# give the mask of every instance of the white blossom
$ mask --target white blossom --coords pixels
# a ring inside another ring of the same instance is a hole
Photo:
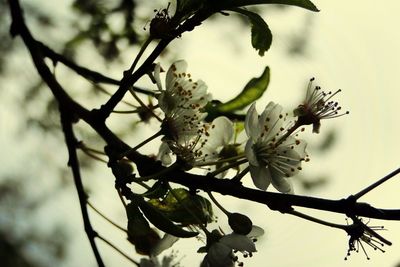
[[[312,84],[315,78],[311,78],[309,83],[307,89],[306,97],[303,103],[297,107],[294,111],[294,115],[297,116],[300,124],[304,125],[313,124],[313,133],[319,133],[320,125],[321,125],[320,120],[325,119],[329,119],[339,117],[346,114],[349,114],[349,112],[340,113],[341,107],[337,101],[330,100],[341,91],[340,89],[332,93],[331,91],[327,92],[327,93],[321,90],[321,87],[317,86],[313,87]]]
[[[142,258],[139,263],[139,267],[177,267],[180,265],[172,262],[174,261],[175,255],[171,255],[169,256],[164,256],[160,262],[158,258],[153,256],[148,259],[146,258]]]
[[[245,153],[249,163],[250,174],[256,187],[262,190],[266,190],[271,183],[279,191],[285,193],[293,193],[293,189],[290,180],[286,178],[296,175],[301,168],[301,161],[308,160],[305,150],[307,142],[297,139],[291,135],[285,136],[287,132],[284,123],[286,119],[286,115],[282,114],[282,106],[271,101],[260,116],[257,112],[254,103],[247,112],[245,120],[245,130],[249,138],[246,144]]]
[[[219,154],[224,147],[228,145],[233,136],[233,126],[231,121],[225,117],[219,117],[214,119],[212,123],[203,123],[198,135],[187,138],[181,142],[173,140],[164,139],[164,141],[161,145],[157,157],[164,165],[168,165],[172,163],[171,154],[175,154],[179,159],[183,161],[191,167],[202,166],[207,165],[208,163],[212,164],[219,158]]]
[[[251,232],[247,235],[242,235],[234,233],[229,234],[222,237],[217,241],[212,244],[208,250],[207,254],[204,258],[201,267],[228,267],[235,266],[235,264],[238,260],[238,257],[233,253],[238,251],[242,253],[246,256],[252,256],[252,253],[257,252],[256,247],[254,243],[256,240],[256,238],[264,234],[264,230],[257,226],[253,226]]]
[[[207,86],[202,80],[193,81],[191,74],[186,72],[187,64],[184,60],[179,60],[172,64],[166,75],[165,86],[166,90],[163,90],[160,76],[161,68],[159,64],[155,65],[154,76],[159,90],[158,101],[159,106],[165,115],[162,125],[163,133],[166,139],[181,143],[186,142],[194,136],[198,135],[202,127],[202,121],[207,115],[203,110],[205,106],[211,99],[211,95],[207,93]]]

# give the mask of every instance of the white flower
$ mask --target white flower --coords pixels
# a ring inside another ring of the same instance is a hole
[[[160,147],[157,157],[164,165],[168,165],[172,163],[171,154],[174,153],[182,161],[189,165],[188,167],[203,166],[207,165],[208,163],[213,164],[220,156],[219,154],[224,147],[228,145],[233,136],[233,125],[231,121],[225,117],[218,117],[210,124],[205,122],[199,130],[199,134],[190,138],[185,138],[185,141],[179,142],[179,141],[164,139]]]
[[[140,260],[139,267],[175,267],[180,266],[176,263],[173,263],[173,261],[175,257],[175,255],[172,255],[168,256],[164,256],[162,259],[161,264],[157,257],[150,257],[149,259],[143,258]]]
[[[224,147],[229,146],[234,134],[233,124],[227,117],[221,116],[214,119],[208,131],[208,135],[203,137],[205,145],[203,147],[203,152],[208,155],[208,160],[215,159],[219,158],[219,153]]]
[[[293,189],[291,183],[287,178],[297,174],[301,167],[301,161],[306,160],[307,155],[305,151],[306,145],[305,141],[296,139],[290,135],[285,137],[286,130],[283,124],[286,118],[282,113],[282,107],[278,104],[270,102],[266,107],[263,113],[259,116],[255,107],[255,102],[248,110],[245,120],[245,130],[249,138],[246,144],[245,151],[246,156],[249,162],[249,168],[254,185],[261,190],[266,190],[271,183],[279,191],[285,193],[293,193]]]
[[[349,112],[339,113],[341,109],[341,106],[339,106],[338,102],[329,100],[342,90],[338,89],[335,93],[329,92],[327,93],[321,90],[321,87],[318,86],[314,87],[311,85],[315,78],[311,78],[309,83],[307,89],[306,97],[303,104],[299,105],[294,111],[294,115],[298,117],[298,123],[302,125],[306,125],[313,124],[313,133],[319,133],[320,125],[320,120],[325,119],[329,119],[339,117],[346,114],[349,114]]]
[[[178,266],[175,264],[171,264],[175,257],[175,255],[173,252],[171,255],[163,257],[161,263],[159,261],[157,256],[163,252],[164,251],[170,248],[179,238],[169,234],[165,234],[162,239],[160,239],[157,243],[151,250],[149,259],[145,258],[141,258],[139,265],[141,267],[169,267]]]
[[[194,136],[198,135],[202,127],[202,120],[208,115],[202,110],[211,99],[211,95],[207,93],[207,86],[203,81],[199,80],[195,82],[192,79],[190,74],[186,72],[187,64],[184,60],[179,60],[172,64],[166,75],[166,79],[165,90],[162,89],[160,74],[161,68],[159,64],[155,65],[154,76],[160,93],[158,96],[158,102],[159,106],[165,115],[162,125],[162,129],[166,139],[175,141],[181,143],[186,142]]]
[[[238,258],[233,252],[239,251],[245,255],[246,257],[257,251],[254,243],[256,239],[255,238],[260,236],[264,234],[264,230],[257,226],[253,226],[252,231],[247,235],[242,235],[234,233],[229,234],[222,237],[211,245],[207,253],[202,262],[201,267],[228,267],[235,266],[235,262],[239,261]]]
[[[208,135],[203,136],[201,143],[205,144],[201,147],[202,155],[206,156],[198,163],[206,167],[208,162],[210,167],[212,168],[208,170],[214,170],[222,167],[229,163],[228,162],[213,164],[221,159],[223,160],[225,159],[234,157],[238,155],[238,149],[237,145],[232,143],[233,138],[234,134],[234,129],[233,124],[227,117],[221,116],[214,119],[208,131]],[[228,171],[227,170],[215,175],[221,178],[225,176]]]
[[[174,243],[178,241],[179,238],[170,234],[168,234],[166,233],[161,240],[158,241],[156,245],[152,248],[151,253],[152,256],[157,256],[162,252],[167,249],[169,249]]]
[[[162,142],[159,148],[159,151],[156,158],[157,158],[157,160],[161,161],[162,165],[167,166],[171,165],[172,163],[171,154],[172,152],[169,146],[166,142]]]

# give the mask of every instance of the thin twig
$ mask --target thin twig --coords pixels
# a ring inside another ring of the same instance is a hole
[[[144,43],[141,47],[139,52],[135,58],[129,70],[129,73],[132,73],[134,70],[140,58],[143,54],[146,49],[153,39],[154,38],[148,37]]]
[[[353,196],[355,200],[358,199],[369,192],[374,189],[380,185],[393,177],[399,173],[400,173],[400,168],[397,169],[387,175],[376,182],[372,184],[366,188],[355,194]]]
[[[158,137],[162,135],[162,132],[160,131],[156,133],[140,143],[134,147],[126,151],[120,155],[120,158],[122,158],[130,154],[149,142]]]
[[[96,208],[95,208],[93,204],[90,203],[92,202],[87,201],[88,206],[100,216],[118,229],[124,232],[125,233],[127,233],[127,230],[116,223],[110,219],[101,212]]]
[[[83,149],[81,149],[83,153],[90,157],[96,160],[104,163],[108,163],[108,161],[103,159],[100,157],[87,150]]]
[[[136,261],[129,256],[113,244],[109,241],[103,237],[99,235],[98,238],[101,239],[101,240],[112,248],[125,258],[129,261],[133,263],[134,264],[139,267],[140,266],[139,262]]]
[[[160,122],[162,122],[162,119],[154,113],[154,111],[148,106],[136,95],[135,91],[131,88],[129,90],[132,95],[139,104],[149,112],[150,112],[150,114],[154,117]]]

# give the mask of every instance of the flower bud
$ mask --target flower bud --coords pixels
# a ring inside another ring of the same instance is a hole
[[[152,38],[157,39],[162,39],[169,36],[169,32],[172,30],[171,23],[170,24],[171,19],[168,13],[169,5],[168,3],[168,7],[159,11],[155,10],[156,14],[154,18],[151,20],[150,25],[150,34]]]
[[[228,222],[233,231],[238,234],[245,235],[249,234],[252,229],[253,224],[249,217],[239,213],[231,213],[228,217]]]

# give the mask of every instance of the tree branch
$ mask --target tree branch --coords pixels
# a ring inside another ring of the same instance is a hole
[[[41,50],[44,56],[51,59],[55,63],[60,62],[74,71],[78,74],[86,79],[95,83],[100,83],[116,85],[120,85],[120,81],[116,79],[106,76],[101,73],[91,70],[85,67],[79,65],[73,61],[67,58],[63,55],[56,52],[45,44],[41,42],[37,42],[37,43]],[[154,95],[153,92],[133,85],[133,90],[140,93],[148,95]]]
[[[100,254],[97,247],[94,239],[99,236],[93,228],[91,224],[87,208],[87,196],[84,190],[80,173],[79,161],[78,160],[76,150],[77,141],[74,136],[71,119],[69,116],[69,111],[64,109],[60,105],[61,122],[69,155],[69,159],[68,164],[71,168],[73,175],[75,185],[78,195],[82,216],[84,224],[84,228],[87,235],[95,257],[99,267],[105,267]]]
[[[119,84],[120,85],[118,89],[105,104],[101,106],[100,110],[94,110],[94,113],[100,118],[104,120],[108,117],[120,101],[121,101],[125,94],[134,83],[147,72],[151,71],[151,67],[154,61],[158,56],[164,49],[173,39],[167,39],[165,40],[161,40],[154,50],[141,66],[132,74],[129,73],[129,71],[125,71],[122,79]]]
[[[34,63],[38,71],[42,78],[47,84],[56,98],[59,104],[61,118],[61,122],[69,154],[69,159],[68,164],[71,168],[73,175],[75,185],[78,195],[84,226],[86,232],[96,260],[99,267],[105,267],[94,240],[97,234],[93,229],[91,225],[87,209],[86,202],[87,197],[84,190],[80,174],[80,170],[76,152],[76,146],[77,142],[73,134],[72,123],[78,119],[74,116],[77,112],[82,117],[87,119],[91,116],[87,110],[71,99],[69,95],[65,92],[61,86],[56,80],[46,65],[42,54],[35,39],[31,35],[24,22],[22,15],[22,11],[18,1],[9,0],[9,4],[12,16],[11,34],[14,36],[20,35],[30,52]]]

